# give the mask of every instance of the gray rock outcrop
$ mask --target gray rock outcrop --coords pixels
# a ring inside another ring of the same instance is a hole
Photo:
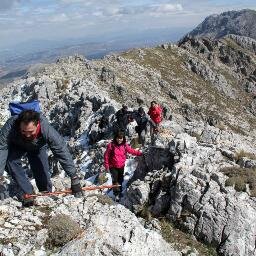
[[[117,205],[108,200],[104,200],[104,196],[91,194],[84,199],[77,199],[72,196],[57,199],[45,198],[38,198],[36,207],[21,209],[20,204],[10,199],[0,204],[1,217],[0,240],[1,240],[0,251],[5,255],[25,255],[29,254],[44,255],[69,255],[73,254],[80,255],[149,255],[182,255],[173,249],[157,232],[150,230],[146,230],[140,223],[135,215],[121,205]],[[53,253],[49,247],[51,243],[48,236],[48,220],[53,216],[57,215],[61,218],[62,214],[69,216],[80,226],[83,232],[79,237],[71,241],[62,248],[59,248],[57,252]]]
[[[160,157],[158,161],[158,166],[163,166],[153,170],[145,169],[143,179],[133,181],[127,191],[127,195],[124,204],[136,213],[140,213],[141,207],[146,205],[153,216],[164,216],[168,218],[172,221],[177,222],[186,230],[201,240],[213,244],[217,247],[217,251],[222,255],[253,255],[256,253],[255,248],[255,239],[256,200],[244,192],[237,192],[231,187],[226,187],[225,182],[227,178],[220,170],[227,166],[236,166],[235,162],[227,160],[218,147],[223,143],[221,139],[202,143],[198,142],[195,137],[191,137],[184,133],[177,135],[174,139],[176,145],[179,144],[179,148],[181,152],[181,156],[178,163],[174,164],[173,168],[169,169]],[[238,162],[243,166],[247,164],[247,168],[253,166],[254,161],[246,161],[242,159]],[[160,148],[159,153],[164,149]]]

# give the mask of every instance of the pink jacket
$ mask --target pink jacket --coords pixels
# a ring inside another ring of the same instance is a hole
[[[104,155],[104,165],[106,169],[113,168],[123,168],[125,165],[126,157],[126,153],[129,153],[133,155],[140,156],[142,155],[142,152],[134,149],[129,145],[125,143],[125,144],[118,145],[112,142],[107,145],[107,148]]]

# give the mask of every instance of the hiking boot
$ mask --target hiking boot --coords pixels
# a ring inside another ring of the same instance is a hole
[[[120,197],[121,196],[117,195],[115,197],[115,202],[119,202],[120,201]]]
[[[34,198],[23,198],[22,202],[22,206],[25,207],[29,207],[34,206]]]

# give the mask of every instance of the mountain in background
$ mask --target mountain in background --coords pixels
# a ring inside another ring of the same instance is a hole
[[[149,47],[166,42],[173,42],[178,40],[183,34],[187,33],[187,29],[171,30],[167,28],[161,29],[157,29],[150,29],[142,31],[132,32],[121,32],[114,37],[110,34],[105,35],[99,39],[90,37],[72,38],[58,41],[42,40],[36,40],[22,43],[14,47],[15,51],[11,50],[13,48],[0,50],[0,84],[4,85],[16,78],[22,76],[28,72],[30,66],[36,64],[42,64],[54,62],[57,58],[78,54],[82,55],[89,59],[101,58],[106,55],[115,52],[119,52],[133,48],[140,47]],[[245,10],[225,12],[219,15],[212,15],[207,18],[193,30],[186,35],[190,37],[208,37],[218,39],[230,34],[232,34],[256,39],[256,11],[245,9]],[[252,42],[252,47],[255,45]]]
[[[188,33],[189,36],[196,37],[208,37],[217,39],[226,36],[224,35],[232,34],[249,37],[255,39],[256,39],[256,10],[245,9],[238,11],[231,11],[225,12],[219,15],[212,15],[208,17],[192,31]]]
[[[106,55],[113,52],[118,52],[138,47],[143,47],[154,46],[154,45],[169,41],[176,41],[188,30],[184,29],[175,30],[171,31],[169,28],[157,29],[150,29],[142,31],[132,32],[124,32],[120,33],[115,36],[108,34],[100,38],[84,37],[74,39],[74,38],[65,39],[59,41],[43,40],[35,40],[24,42],[12,47],[0,50],[0,84],[5,84],[18,77],[20,77],[25,74],[31,65],[42,63],[40,64],[55,62],[57,58],[78,54],[82,55],[89,59],[101,58]]]

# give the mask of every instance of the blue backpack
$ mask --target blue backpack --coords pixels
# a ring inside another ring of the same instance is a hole
[[[32,100],[34,101],[26,102],[13,102],[9,103],[9,109],[11,113],[11,116],[18,115],[23,111],[26,110],[33,110],[37,112],[40,112],[40,104],[38,100]]]

